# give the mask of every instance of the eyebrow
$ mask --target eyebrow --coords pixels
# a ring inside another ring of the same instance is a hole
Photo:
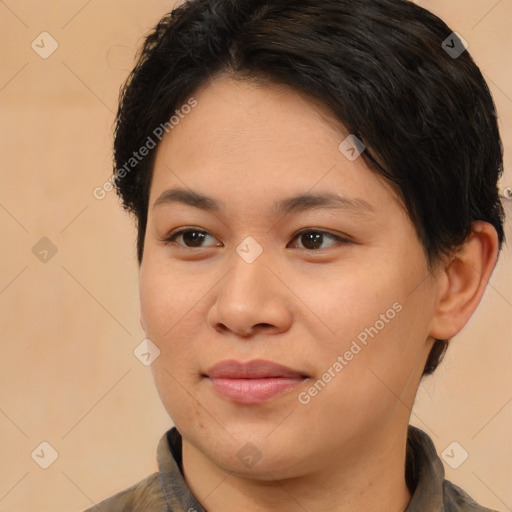
[[[374,208],[364,199],[356,198],[347,198],[331,192],[324,192],[322,193],[305,193],[280,200],[274,204],[274,211],[278,214],[284,215],[294,212],[302,212],[321,208],[326,209],[351,210],[357,213],[376,213]],[[180,203],[200,209],[208,212],[217,213],[221,212],[224,208],[224,203],[218,201],[212,198],[193,191],[179,188],[173,188],[165,191],[157,198],[153,206],[153,210],[158,206],[166,204]]]

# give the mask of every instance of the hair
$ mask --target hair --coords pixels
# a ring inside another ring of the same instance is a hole
[[[135,215],[137,222],[137,259],[142,263],[151,180],[157,145],[128,172],[118,172],[149,139],[196,90],[221,74],[226,74],[234,79],[287,85],[324,103],[341,123],[366,145],[362,156],[373,171],[389,182],[408,213],[424,249],[429,267],[451,253],[467,240],[474,220],[486,221],[496,228],[500,250],[504,239],[504,213],[498,191],[498,181],[503,171],[503,154],[494,102],[482,74],[466,50],[456,58],[443,49],[443,42],[453,35],[451,29],[432,13],[406,0],[206,0],[188,0],[163,17],[147,37],[138,55],[136,64],[121,90],[114,137],[114,185],[125,209]],[[423,375],[432,373],[444,356],[449,340],[435,340],[427,361]]]

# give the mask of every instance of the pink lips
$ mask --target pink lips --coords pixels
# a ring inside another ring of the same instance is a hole
[[[249,404],[259,403],[270,399],[295,387],[304,381],[307,377],[300,372],[278,364],[263,360],[254,360],[244,363],[233,360],[226,360],[215,365],[207,371],[206,375],[216,391],[224,397],[240,403]]]

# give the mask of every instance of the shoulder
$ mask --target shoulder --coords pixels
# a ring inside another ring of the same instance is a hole
[[[470,495],[461,488],[446,479],[443,483],[444,505],[444,510],[447,512],[498,512],[494,510],[484,507],[473,500]]]
[[[167,508],[160,484],[158,473],[154,473],[141,481],[107,499],[84,512],[167,512]]]

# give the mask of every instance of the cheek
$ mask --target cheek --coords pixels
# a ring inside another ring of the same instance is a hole
[[[197,396],[198,392],[197,383],[198,379],[197,375],[191,375],[187,372],[187,368],[191,365],[180,359],[179,365],[172,366],[172,362],[174,358],[169,358],[169,353],[165,353],[154,362],[151,366],[155,386],[161,401],[170,418],[180,431],[185,432],[189,432],[196,429],[204,430],[205,426],[204,410],[199,401],[195,399],[191,399],[192,396]]]
[[[408,305],[396,302],[388,305],[386,296],[381,308],[373,304],[373,310],[366,312],[367,319],[363,322],[360,317],[343,331],[341,323],[337,342],[324,347],[314,355],[319,362],[317,380],[310,384],[319,390],[311,389],[307,392],[312,395],[311,410],[319,413],[326,412],[338,422],[344,422],[350,417],[352,431],[362,431],[373,428],[386,418],[407,414],[416,391],[418,378],[422,370],[424,338],[422,328],[412,324],[409,315]],[[330,431],[327,426],[327,436],[337,435],[335,431]],[[346,323],[350,323],[351,319],[347,316]]]
[[[379,377],[372,375],[372,371],[387,381],[392,389],[399,389],[412,373],[416,374],[422,366],[425,353],[429,322],[433,313],[432,291],[421,269],[406,265],[405,257],[402,265],[398,265],[395,258],[393,266],[373,260],[371,265],[362,263],[357,267],[353,266],[350,272],[339,270],[328,280],[310,280],[298,294],[308,292],[306,304],[314,314],[310,327],[311,332],[323,335],[315,336],[317,352],[318,370],[327,369],[335,363],[338,356],[344,356],[347,371],[342,371],[350,384],[357,385],[358,380],[375,380]]]
[[[202,341],[199,331],[204,325],[208,297],[204,295],[209,289],[208,283],[185,275],[172,272],[163,265],[151,265],[149,260],[141,269],[139,279],[141,317],[145,325],[146,336],[160,348],[160,355],[152,365],[153,373],[158,376],[158,380],[173,388],[176,384],[170,376],[174,376],[181,382],[192,382],[198,378],[198,344]]]
[[[407,405],[412,406],[419,382],[430,346],[427,342],[429,321],[431,316],[430,301],[427,290],[417,289],[413,295],[404,292],[388,295],[385,300],[380,302],[381,308],[375,310],[365,326],[357,329],[357,333],[352,336],[352,346],[343,354],[353,359],[346,368],[344,387],[351,390],[353,403],[366,403],[369,410],[385,412],[386,408],[395,406],[407,412]],[[350,354],[357,351],[357,355]]]
[[[347,341],[353,339],[380,320],[380,315],[391,309],[388,316],[394,318],[396,311],[392,309],[394,303],[403,299],[403,279],[393,274],[392,269],[380,269],[376,264],[364,266],[360,264],[349,268],[336,268],[327,276],[314,276],[309,279],[297,281],[296,288],[298,297],[304,297],[304,303],[318,322],[319,328],[324,333],[326,342],[337,344],[341,340]]]
[[[148,257],[141,266],[139,276],[139,289],[141,317],[146,327],[146,332],[149,337],[154,336],[156,340],[165,341],[177,330],[181,329],[187,320],[187,314],[196,302],[193,283],[187,282],[187,278],[180,277],[167,266],[158,263]]]
[[[196,386],[200,379],[200,373],[197,360],[197,351],[194,351],[198,322],[197,316],[200,306],[191,292],[177,279],[165,272],[153,272],[147,267],[141,270],[139,286],[140,292],[141,315],[146,326],[146,336],[160,348],[160,356],[152,363],[151,368],[156,389],[165,408],[175,424],[180,424],[186,417],[195,422],[200,420],[200,412],[195,401],[190,399],[190,393],[196,394]]]

